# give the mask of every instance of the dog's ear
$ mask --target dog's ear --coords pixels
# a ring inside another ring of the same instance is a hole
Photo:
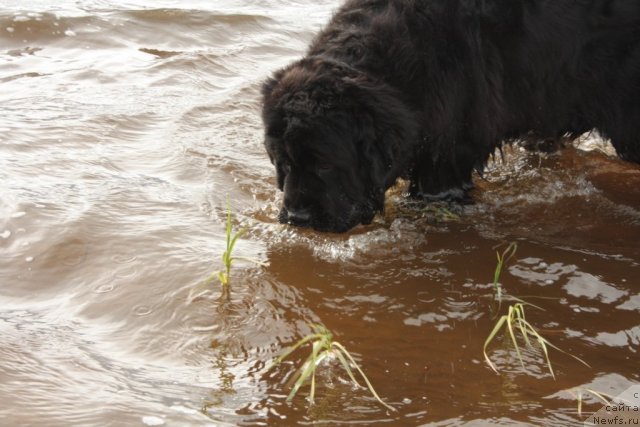
[[[272,92],[274,88],[277,84],[278,82],[279,81],[272,77],[270,77],[264,82],[263,83],[261,89],[261,94],[263,98],[267,98]]]
[[[281,69],[273,73],[273,75],[263,82],[261,89],[261,94],[264,101],[271,95],[274,89],[278,84],[282,78],[286,70],[285,69]]]
[[[282,78],[287,69],[282,69],[277,71],[263,83],[261,88],[262,100],[262,118],[265,128],[266,137],[275,138],[281,138],[285,131],[287,126],[285,118],[280,109],[276,107],[280,100],[281,94],[275,93],[276,89],[281,83]]]
[[[360,166],[362,175],[367,176],[367,195],[372,202],[375,209],[381,211],[384,209],[384,194],[386,190],[390,185],[392,166],[394,161],[393,152],[390,147],[384,144],[382,134],[375,122],[375,115],[370,111],[358,113],[357,119],[353,125],[356,133],[356,149],[361,159]]]
[[[355,99],[354,114],[357,123],[360,147],[360,152],[367,158],[371,178],[376,186],[382,187],[382,192],[394,184],[396,179],[407,172],[410,167],[409,163],[419,138],[418,123],[415,116],[402,100],[400,93],[382,81],[373,81],[367,78],[344,78],[345,83],[349,86],[348,94],[350,98]]]

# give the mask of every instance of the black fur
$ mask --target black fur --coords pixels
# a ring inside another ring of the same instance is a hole
[[[266,129],[265,146],[276,169],[279,188],[285,192],[280,221],[327,231],[343,232],[360,223],[368,223],[383,206],[385,190],[401,176],[411,179],[411,195],[431,199],[446,197],[465,198],[474,169],[481,171],[489,157],[502,143],[520,139],[551,139],[577,136],[594,128],[610,139],[621,158],[640,163],[640,0],[348,0],[316,38],[304,58],[275,73],[263,86],[263,119]]]

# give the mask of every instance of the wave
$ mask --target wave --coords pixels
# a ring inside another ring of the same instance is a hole
[[[223,24],[236,26],[237,25],[272,22],[271,18],[264,15],[235,13],[223,13],[190,9],[184,9],[166,8],[164,9],[152,9],[130,10],[119,12],[120,16],[132,18],[137,21],[152,23],[174,24],[187,25],[210,25]]]
[[[13,41],[17,43],[21,43],[39,40],[54,40],[62,38],[75,36],[77,29],[98,25],[100,20],[98,17],[87,16],[69,17],[61,17],[54,13],[45,12],[45,13],[26,12],[24,13],[0,14],[0,40]]]
[[[217,41],[219,36],[249,32],[271,23],[272,19],[264,15],[235,13],[224,13],[199,10],[167,9],[149,9],[145,10],[105,10],[82,16],[64,16],[58,13],[48,12],[0,12],[0,40],[12,47],[28,44],[44,44],[74,39],[80,44],[88,41],[101,44],[126,45],[131,41],[141,42],[157,42],[161,40],[180,40],[184,43],[202,43],[202,41]]]

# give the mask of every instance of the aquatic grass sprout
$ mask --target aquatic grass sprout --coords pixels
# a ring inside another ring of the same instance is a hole
[[[582,415],[583,398],[586,394],[590,394],[595,397],[599,400],[605,405],[609,405],[610,403],[615,397],[603,392],[599,392],[595,390],[587,388],[575,388],[577,389],[568,390],[568,393],[572,395],[577,401],[577,407],[578,413],[581,417]]]
[[[553,348],[572,357],[588,367],[587,363],[578,357],[561,349],[554,345],[541,335],[533,325],[527,320],[525,312],[525,305],[542,310],[544,309],[512,296],[508,296],[508,300],[515,301],[507,308],[507,313],[499,317],[491,332],[484,342],[483,350],[484,358],[493,370],[498,373],[496,366],[491,360],[487,352],[488,347],[500,331],[504,330],[513,345],[522,368],[526,369],[522,355],[518,335],[529,348],[533,348],[533,342],[537,343],[543,354],[551,376],[555,379],[555,373],[549,357],[549,348]],[[502,301],[507,298],[499,281],[503,269],[506,263],[514,256],[517,249],[517,245],[514,241],[501,253],[497,251],[497,264],[494,273],[493,285],[494,289],[493,299],[497,304],[496,314],[500,312]]]
[[[213,280],[217,278],[222,286],[224,292],[227,292],[230,281],[230,275],[232,266],[234,261],[242,257],[233,256],[233,251],[238,240],[246,231],[246,229],[242,229],[234,234],[233,235],[232,222],[232,216],[230,207],[227,208],[226,229],[226,248],[222,255],[222,259],[224,270],[218,271],[211,274],[204,280],[204,284],[207,285]]]
[[[239,238],[246,234],[247,230],[248,229],[244,228],[234,234],[233,232],[231,208],[227,207],[226,227],[225,231],[226,237],[226,243],[225,250],[222,255],[222,259],[224,270],[218,271],[213,273],[204,280],[205,285],[209,284],[213,279],[217,278],[223,287],[223,288],[227,288],[230,283],[230,276],[233,263],[237,260],[241,260],[256,264],[263,267],[269,265],[258,260],[242,256],[235,256],[233,253],[236,244]]]
[[[396,212],[403,217],[409,218],[413,220],[426,219],[428,223],[453,222],[460,220],[460,215],[456,212],[455,206],[453,206],[447,202],[433,202],[428,204],[428,205],[410,200],[402,199],[401,201],[390,205],[391,209],[387,209],[387,211]]]
[[[391,411],[397,410],[384,402],[377,393],[368,378],[352,356],[344,346],[333,339],[333,334],[321,324],[310,324],[313,333],[306,336],[285,351],[285,353],[277,358],[275,362],[267,369],[270,370],[279,364],[299,348],[309,343],[311,344],[311,352],[302,365],[295,373],[293,379],[295,382],[286,400],[291,401],[295,396],[303,385],[310,382],[309,402],[313,405],[315,401],[316,373],[316,369],[322,362],[336,357],[352,382],[355,386],[362,387],[362,385],[358,382],[354,373],[354,368],[365,383],[369,391],[378,402]]]
[[[233,230],[231,209],[229,205],[227,209],[225,233],[226,237],[225,241],[226,245],[222,256],[222,260],[224,269],[215,272],[211,274],[198,285],[195,289],[200,290],[207,287],[216,277],[222,286],[222,297],[230,298],[230,278],[232,266],[235,260],[239,260],[246,261],[264,267],[268,264],[255,259],[242,256],[238,256],[234,255],[234,249],[239,238],[246,234],[248,229],[244,228],[234,234]],[[202,292],[198,293],[194,291],[190,292],[189,300],[193,300],[204,293],[209,292],[205,288]]]
[[[549,347],[553,348],[572,357],[588,367],[587,363],[578,357],[561,349],[550,342],[539,333],[526,318],[525,311],[523,303],[517,303],[509,306],[508,313],[500,317],[490,334],[485,341],[483,351],[485,359],[491,368],[498,374],[496,366],[492,363],[487,353],[487,348],[501,329],[505,329],[513,345],[522,368],[526,369],[522,356],[519,343],[517,338],[518,332],[520,336],[525,342],[528,347],[533,347],[532,341],[537,342],[544,355],[550,373],[555,380],[555,373],[549,357]]]
[[[224,287],[228,286],[232,264],[236,258],[232,256],[233,250],[238,239],[242,235],[246,232],[246,229],[242,229],[236,233],[232,235],[232,220],[231,209],[227,208],[226,235],[226,250],[223,252],[222,259],[225,269],[224,271],[219,271],[217,275],[220,282]]]
[[[501,253],[496,251],[497,260],[497,264],[494,273],[493,285],[494,291],[494,302],[497,302],[497,308],[492,307],[492,311],[493,311],[497,314],[500,310],[502,301],[504,295],[502,286],[499,281],[503,269],[505,264],[514,256],[517,250],[517,243],[513,242]]]

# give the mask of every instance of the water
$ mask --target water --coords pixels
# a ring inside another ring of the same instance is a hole
[[[590,137],[578,147],[549,155],[508,148],[478,181],[477,204],[463,208],[455,220],[407,202],[400,187],[389,194],[386,215],[345,235],[328,235],[281,226],[275,222],[281,195],[275,191],[274,173],[262,147],[258,94],[261,81],[273,70],[297,58],[339,2],[268,2],[263,0],[185,1],[36,1],[3,0],[0,11],[0,397],[1,425],[280,425],[350,423],[361,425],[579,425],[583,419],[569,390],[580,388],[615,394],[640,381],[638,354],[640,346],[640,168],[613,158],[606,143]],[[399,410],[389,414],[362,389],[352,388],[336,369],[321,372],[317,404],[309,409],[305,389],[290,403],[285,402],[290,376],[306,355],[302,350],[288,362],[268,372],[268,365],[288,346],[310,332],[309,322],[324,323],[355,356],[382,397]],[[507,291],[545,309],[526,308],[529,319],[552,343],[591,364],[589,369],[563,353],[550,350],[557,378],[552,379],[538,350],[524,350],[525,371],[506,340],[498,338],[489,351],[501,374],[495,374],[483,360],[482,347],[495,322],[489,310],[496,251],[512,240],[519,246],[500,279]],[[239,260],[233,268],[230,302],[221,301],[218,283],[202,286],[202,280],[221,267],[227,203],[232,206],[235,227],[247,229],[235,252],[265,265]],[[586,412],[599,410],[601,405],[590,395],[583,404]]]

